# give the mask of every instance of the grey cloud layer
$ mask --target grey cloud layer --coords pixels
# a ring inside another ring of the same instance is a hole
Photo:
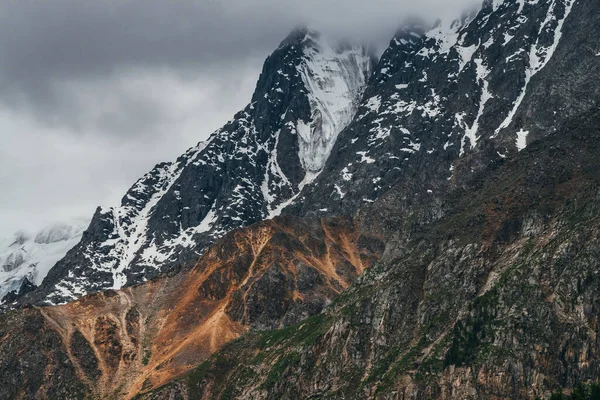
[[[216,73],[225,65],[267,54],[295,24],[311,23],[335,31],[371,40],[390,36],[401,20],[409,14],[418,14],[431,17],[461,9],[479,0],[423,0],[418,2],[402,0],[348,0],[344,1],[324,0],[287,1],[265,0],[204,0],[200,1],[126,0],[87,1],[73,0],[34,1],[6,0],[0,6],[0,45],[3,50],[0,55],[0,84],[5,95],[10,94],[12,101],[36,102],[41,111],[59,106],[62,86],[65,81],[113,77],[125,68],[169,68],[191,73],[198,69]]]

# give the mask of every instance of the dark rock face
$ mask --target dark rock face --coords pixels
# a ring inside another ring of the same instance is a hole
[[[443,23],[428,31],[418,24],[410,24],[398,32],[375,69],[353,122],[341,133],[323,172],[298,198],[297,203],[286,210],[301,215],[352,214],[363,205],[375,200],[392,187],[403,184],[406,198],[427,190],[436,198],[451,185],[461,185],[470,179],[474,172],[505,157],[512,157],[528,144],[554,131],[566,120],[594,107],[600,94],[598,53],[600,48],[600,13],[590,11],[599,5],[593,0],[543,0],[535,3],[514,1],[486,1],[481,11],[449,24]]]
[[[49,326],[38,310],[27,309],[17,312],[8,312],[0,316],[0,382],[0,398],[7,399],[23,399],[46,398],[81,399],[88,390],[88,386],[80,380],[58,333]]]
[[[12,291],[8,293],[1,299],[0,303],[11,304],[16,301],[21,297],[28,293],[34,291],[37,287],[26,278],[23,278],[22,282],[17,291]]]
[[[598,313],[600,306],[600,158],[600,113],[596,111],[578,117],[556,132],[532,144],[514,159],[489,166],[463,187],[448,192],[441,207],[444,216],[428,225],[413,220],[409,235],[390,235],[382,261],[367,271],[323,313],[284,330],[250,335],[228,345],[190,375],[142,398],[165,399],[177,392],[184,398],[218,398],[226,393],[231,398],[273,399],[278,398],[528,399],[547,398],[558,388],[573,388],[580,382],[596,382],[600,373],[600,357]],[[375,214],[365,211],[371,225],[378,225],[381,207],[396,220],[390,198],[378,208],[381,199],[372,206]]]
[[[98,209],[81,242],[54,267],[39,289],[20,302],[55,304],[74,299],[87,293],[139,283],[165,272],[175,272],[182,266],[192,264],[210,243],[232,229],[249,225],[277,213],[278,206],[290,199],[321,170],[339,132],[351,121],[372,67],[372,59],[362,47],[331,47],[315,31],[297,30],[265,61],[251,103],[207,141],[189,150],[173,163],[161,163],[138,181],[123,198],[120,208]]]
[[[102,376],[102,372],[98,367],[98,360],[91,346],[78,329],[72,335],[70,349],[73,356],[79,364],[82,370],[90,380],[96,381]]]

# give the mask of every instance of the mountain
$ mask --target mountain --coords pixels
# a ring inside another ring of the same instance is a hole
[[[30,294],[23,302],[30,303],[57,304],[75,299],[88,293],[119,288],[148,280],[162,273],[175,271],[194,262],[211,243],[233,229],[249,225],[279,213],[281,208],[320,173],[340,132],[353,118],[374,60],[361,46],[329,45],[317,32],[297,28],[266,60],[250,104],[222,128],[211,135],[208,141],[190,149],[174,162],[160,164],[134,184],[122,200],[120,207],[97,210],[81,241],[51,271],[38,290]]]
[[[531,144],[517,157],[488,166],[472,184],[453,190],[445,199],[442,218],[433,223],[410,220],[410,235],[399,235],[402,225],[385,240],[386,250],[380,262],[368,270],[322,313],[283,330],[250,333],[228,344],[189,374],[159,389],[138,397],[144,399],[211,399],[215,398],[290,399],[298,398],[405,399],[546,399],[563,388],[566,395],[580,383],[599,381],[600,247],[600,112],[596,110],[580,116],[547,137]],[[361,232],[405,217],[397,205],[403,202],[401,191],[385,195],[364,213],[366,223]],[[424,200],[420,207],[430,207]]]
[[[376,65],[364,50],[346,46],[326,47],[317,33],[298,29],[266,60],[252,103],[221,130],[171,164],[162,164],[133,186],[120,208],[99,211],[80,242],[52,270],[39,288],[19,298],[22,309],[0,314],[0,395],[8,398],[133,397],[152,399],[195,398],[301,398],[504,399],[546,398],[555,391],[598,380],[599,332],[600,130],[600,3],[596,0],[491,0],[459,20],[429,27],[414,21],[401,27]],[[98,292],[61,306],[39,306],[68,301],[89,292]]]
[[[32,235],[21,231],[14,234],[14,236],[0,241],[0,301],[10,292],[19,292],[24,285],[30,289],[39,285],[57,261],[64,257],[68,250],[79,242],[87,225],[87,221],[75,221],[69,224],[61,223],[51,225]]]
[[[54,267],[40,288],[20,300],[24,304],[59,304],[93,292],[124,287],[190,265],[212,243],[227,232],[285,212],[299,216],[350,216],[400,183],[409,194],[422,189],[439,199],[450,186],[464,183],[476,171],[502,158],[514,156],[527,145],[594,104],[587,99],[599,95],[595,14],[585,12],[585,1],[562,0],[532,2],[486,1],[481,9],[455,21],[440,21],[432,30],[413,22],[399,30],[376,66],[364,48],[344,44],[331,47],[318,33],[304,29],[295,30],[266,61],[250,104],[207,141],[189,150],[174,163],[159,164],[132,187],[116,209],[98,209],[86,234],[74,250]]]

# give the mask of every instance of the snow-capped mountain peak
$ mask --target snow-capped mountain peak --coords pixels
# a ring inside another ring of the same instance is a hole
[[[433,192],[449,183],[458,183],[458,173],[471,174],[491,161],[517,154],[532,141],[555,130],[560,121],[578,112],[578,108],[567,106],[560,98],[572,100],[572,89],[565,87],[566,75],[563,59],[579,65],[586,60],[581,72],[588,80],[586,84],[577,82],[581,90],[587,90],[595,80],[590,74],[598,66],[593,51],[586,52],[580,43],[586,42],[588,49],[597,49],[593,37],[583,35],[573,22],[584,15],[584,5],[574,0],[498,1],[488,0],[478,9],[454,20],[441,20],[431,27],[426,27],[417,21],[408,23],[399,30],[376,66],[354,120],[341,134],[332,151],[337,162],[328,164],[313,184],[305,188],[288,211],[301,214],[353,213],[362,204],[372,202],[400,181],[409,186],[427,182]],[[552,74],[554,68],[564,75]],[[456,168],[460,163],[470,167]],[[526,100],[535,97],[536,101]]]
[[[67,252],[79,242],[89,221],[78,220],[71,223],[59,223],[48,226],[39,231],[32,234],[20,231],[10,237],[0,240],[0,301],[8,293],[19,289],[24,279],[35,285],[39,285],[57,261],[64,257]]]
[[[207,141],[189,150],[174,162],[160,164],[134,184],[124,197],[120,207],[98,209],[88,231],[74,253],[58,263],[42,286],[31,296],[32,301],[54,304],[74,299],[90,292],[124,287],[191,263],[215,240],[230,230],[262,220],[274,214],[298,194],[322,169],[340,132],[352,121],[372,68],[373,60],[362,46],[329,44],[323,36],[313,30],[297,29],[288,37],[265,62],[250,103],[222,128],[213,133]]]

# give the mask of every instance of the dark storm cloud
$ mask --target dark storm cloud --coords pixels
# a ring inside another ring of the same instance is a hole
[[[235,60],[244,57],[265,45],[277,30],[276,26],[269,27],[261,26],[260,30],[252,29],[253,21],[235,13],[224,11],[224,3],[209,1],[202,2],[141,0],[127,1],[91,1],[69,0],[39,1],[9,1],[2,4],[2,34],[0,41],[3,49],[2,66],[4,71],[18,79],[38,81],[43,77],[66,79],[76,76],[103,75],[113,73],[117,67],[124,65],[157,66],[182,66]]]
[[[115,0],[93,1],[69,0],[37,1],[5,0],[0,7],[2,66],[5,71],[20,79],[38,79],[43,76],[66,78],[76,75],[109,74],[117,65],[158,65],[177,66],[189,64],[209,65],[230,62],[271,49],[294,24],[310,23],[367,34],[390,28],[390,23],[396,25],[408,14],[416,13],[432,17],[462,8],[475,0],[394,0],[347,0],[343,1],[323,0],[286,1],[268,0],[185,0],[175,1],[153,0]]]

